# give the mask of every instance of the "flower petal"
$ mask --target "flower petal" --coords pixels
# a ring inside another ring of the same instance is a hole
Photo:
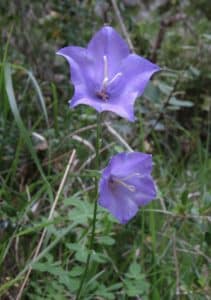
[[[80,47],[73,46],[69,46],[61,49],[56,53],[66,58],[70,65],[71,69],[71,80],[75,86],[79,85],[79,86],[83,85],[87,87],[89,90],[93,88],[93,82],[94,74],[93,61],[87,50],[87,49]]]
[[[152,167],[152,160],[151,155],[138,152],[132,152],[130,153],[121,153],[114,156],[110,161],[107,167],[103,171],[99,185],[99,204],[110,211],[119,221],[119,222],[123,224],[129,221],[137,212],[139,207],[144,206],[156,197],[156,187],[150,174]]]
[[[108,69],[108,76],[110,80],[118,71],[121,60],[128,56],[130,52],[127,44],[121,37],[111,26],[105,26],[95,34],[91,40],[88,45],[88,50],[91,55],[95,58],[96,64],[96,70],[99,70],[99,74],[97,74],[102,76],[104,68],[104,64],[103,57],[107,55]]]
[[[71,101],[69,102],[71,107],[74,107],[80,104],[82,104],[90,106],[94,108],[99,112],[106,111],[110,111],[120,116],[129,120],[129,121],[133,121],[135,120],[134,116],[133,107],[126,107],[123,105],[119,105],[115,103],[106,102],[106,103],[99,99],[93,95],[89,95],[85,93],[82,92],[84,91],[79,91],[75,89],[75,93]]]
[[[117,155],[112,158],[112,172],[111,170],[112,175],[119,177],[124,177],[130,174],[137,173],[141,175],[150,175],[152,168],[152,156],[153,155],[144,153],[138,152],[133,152],[129,153],[121,153]]]
[[[120,106],[124,108],[124,110],[130,112],[131,117],[126,118],[131,121],[135,120],[134,119],[134,103],[138,96],[139,96],[143,93],[145,88],[149,81],[151,76],[156,72],[160,70],[158,66],[143,58],[135,54],[131,54],[126,58],[122,62],[122,63],[119,67],[119,73],[123,75],[121,76],[108,87],[108,92],[111,96],[109,103],[116,105],[117,109],[116,113],[118,114],[118,107]]]
[[[121,82],[119,82],[119,86],[122,86],[122,94],[134,92],[132,93],[136,93],[136,97],[140,96],[144,91],[144,90],[152,75],[160,70],[160,68],[146,59],[139,56],[135,54],[130,54],[127,58],[123,60],[123,61],[119,71],[123,73],[122,79],[121,77]]]
[[[134,103],[137,97],[142,94],[149,80],[153,73],[158,71],[159,67],[143,58],[134,54],[130,54],[128,46],[116,31],[111,26],[105,26],[95,34],[86,48],[71,46],[60,49],[57,54],[64,56],[69,62],[71,69],[71,80],[75,89],[74,95],[70,105],[72,107],[82,104],[91,106],[99,112],[106,111],[110,111],[130,121],[134,121]]]
[[[136,177],[130,179],[127,183],[128,184],[135,186],[135,191],[133,196],[133,200],[135,201],[138,206],[143,206],[147,204],[153,200],[156,196],[156,187],[151,176],[145,176],[141,178]]]
[[[108,181],[103,179],[102,179],[100,183],[100,194],[99,199],[98,201],[101,206],[109,210],[114,217],[121,223],[123,224],[127,223],[130,219],[134,217],[138,210],[138,207],[136,203],[132,201],[132,199],[128,197],[124,190],[124,188],[118,187],[114,193],[112,193],[108,185]]]
[[[110,111],[132,122],[135,121],[134,112],[133,107],[128,107],[122,104],[123,105],[121,105],[114,103],[108,101],[108,103],[103,103],[102,106],[102,111]]]

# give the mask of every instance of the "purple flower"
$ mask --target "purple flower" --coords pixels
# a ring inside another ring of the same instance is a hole
[[[113,28],[109,26],[105,26],[97,32],[91,40],[86,48],[74,46],[70,46],[60,49],[57,54],[64,56],[71,66],[71,80],[75,89],[74,95],[70,103],[71,107],[83,104],[91,106],[99,112],[106,111],[111,111],[133,122],[134,118],[133,106],[136,98],[142,94],[151,76],[156,72],[160,70],[158,66],[143,58],[135,54],[131,54],[127,44]]]
[[[98,201],[101,206],[109,210],[114,217],[122,224],[127,223],[137,212],[140,207],[145,205],[151,201],[152,199],[156,197],[156,188],[151,176],[152,164],[152,155],[138,152],[132,152],[130,153],[121,153],[114,156],[110,161],[107,167],[103,171],[99,186],[99,197]]]

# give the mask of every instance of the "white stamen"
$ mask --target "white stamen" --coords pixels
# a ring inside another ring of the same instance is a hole
[[[138,173],[134,172],[136,173],[132,173],[122,178],[124,180],[134,177],[139,177],[139,178],[143,176],[141,174],[137,172]]]
[[[119,184],[123,186],[129,190],[129,191],[134,192],[135,192],[136,188],[134,187],[136,186],[130,185],[121,180],[117,178],[113,178],[114,181]]]
[[[103,56],[104,68],[104,76],[102,85],[102,89],[106,90],[107,86],[111,84],[112,83],[117,80],[117,78],[121,77],[123,74],[120,72],[115,75],[114,76],[109,82],[108,73],[108,59],[106,55]]]
[[[108,83],[109,84],[113,83],[115,80],[123,75],[121,72],[117,73]]]
[[[129,174],[126,176],[122,178],[119,178],[112,176],[112,181],[123,186],[129,190],[129,191],[134,192],[136,191],[136,187],[133,185],[127,184],[125,181],[125,180],[135,177],[141,178],[143,176],[140,173],[136,172]]]
[[[104,72],[103,87],[105,88],[107,84],[109,79],[108,78],[108,61],[107,56],[103,56],[104,64]]]

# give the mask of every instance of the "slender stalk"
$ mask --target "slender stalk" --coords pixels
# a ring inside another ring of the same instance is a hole
[[[96,177],[95,179],[95,192],[96,196],[95,198],[93,214],[92,227],[90,240],[89,245],[89,252],[88,254],[84,272],[82,277],[81,280],[80,285],[77,292],[76,299],[74,300],[79,300],[82,290],[88,271],[90,261],[93,249],[94,240],[95,236],[96,219],[97,213],[97,209],[98,189],[98,181]],[[97,117],[96,137],[96,151],[95,164],[96,170],[99,170],[100,164],[100,133],[101,129],[100,114],[98,114]]]
[[[142,152],[145,152],[145,142],[144,127],[144,120],[141,112],[140,111],[139,118],[139,129],[140,143],[140,147]]]
[[[210,132],[211,132],[210,128],[211,129],[211,105],[209,107],[208,113],[207,128],[208,126],[207,131],[207,139],[206,146],[205,161],[205,165],[209,164],[208,163],[209,153],[209,149],[211,136]]]
[[[55,213],[56,206],[60,197],[62,191],[67,178],[70,168],[75,157],[76,152],[75,149],[74,149],[71,154],[68,164],[66,168],[63,176],[58,190],[54,201],[52,205],[51,209],[49,213],[48,220],[51,220],[53,217],[54,211]],[[33,257],[32,262],[36,261],[36,259],[38,256],[40,251],[45,237],[47,232],[47,228],[46,226],[42,232],[42,233],[34,253]],[[23,292],[32,271],[32,267],[30,266],[24,278],[24,280],[23,282],[16,298],[16,300],[20,300],[22,297]]]
[[[130,37],[128,33],[125,25],[119,8],[116,0],[111,0],[111,3],[113,7],[115,14],[120,26],[123,33],[126,39],[131,51],[134,52],[134,47]]]
[[[155,224],[156,224],[155,218],[155,214],[153,210],[154,209],[151,209],[149,215],[150,213],[150,228],[152,240],[152,295],[153,299],[160,299],[159,296],[158,291],[156,285],[157,285],[156,264],[156,259],[155,261],[156,255],[156,228]]]

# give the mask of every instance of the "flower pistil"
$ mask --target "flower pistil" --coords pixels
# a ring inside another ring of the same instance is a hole
[[[108,60],[106,55],[103,56],[104,68],[104,76],[101,88],[101,90],[96,92],[97,97],[103,100],[103,101],[107,101],[108,100],[110,96],[108,92],[107,91],[108,86],[112,84],[118,78],[122,76],[122,74],[123,73],[119,72],[116,74],[114,76],[111,80],[109,80],[108,73]]]
[[[127,183],[122,179],[120,179],[114,176],[112,176],[109,181],[109,182],[111,186],[112,187],[114,188],[116,184],[119,185],[121,185],[131,192],[135,192],[136,189],[134,185],[131,185]]]
[[[121,185],[131,192],[135,192],[136,190],[135,186],[133,185],[131,185],[125,182],[125,180],[129,179],[133,177],[139,177],[140,179],[141,175],[140,173],[132,173],[122,178],[121,179],[117,177],[112,175],[109,180],[110,185],[114,188],[115,186],[115,184],[117,184]]]

